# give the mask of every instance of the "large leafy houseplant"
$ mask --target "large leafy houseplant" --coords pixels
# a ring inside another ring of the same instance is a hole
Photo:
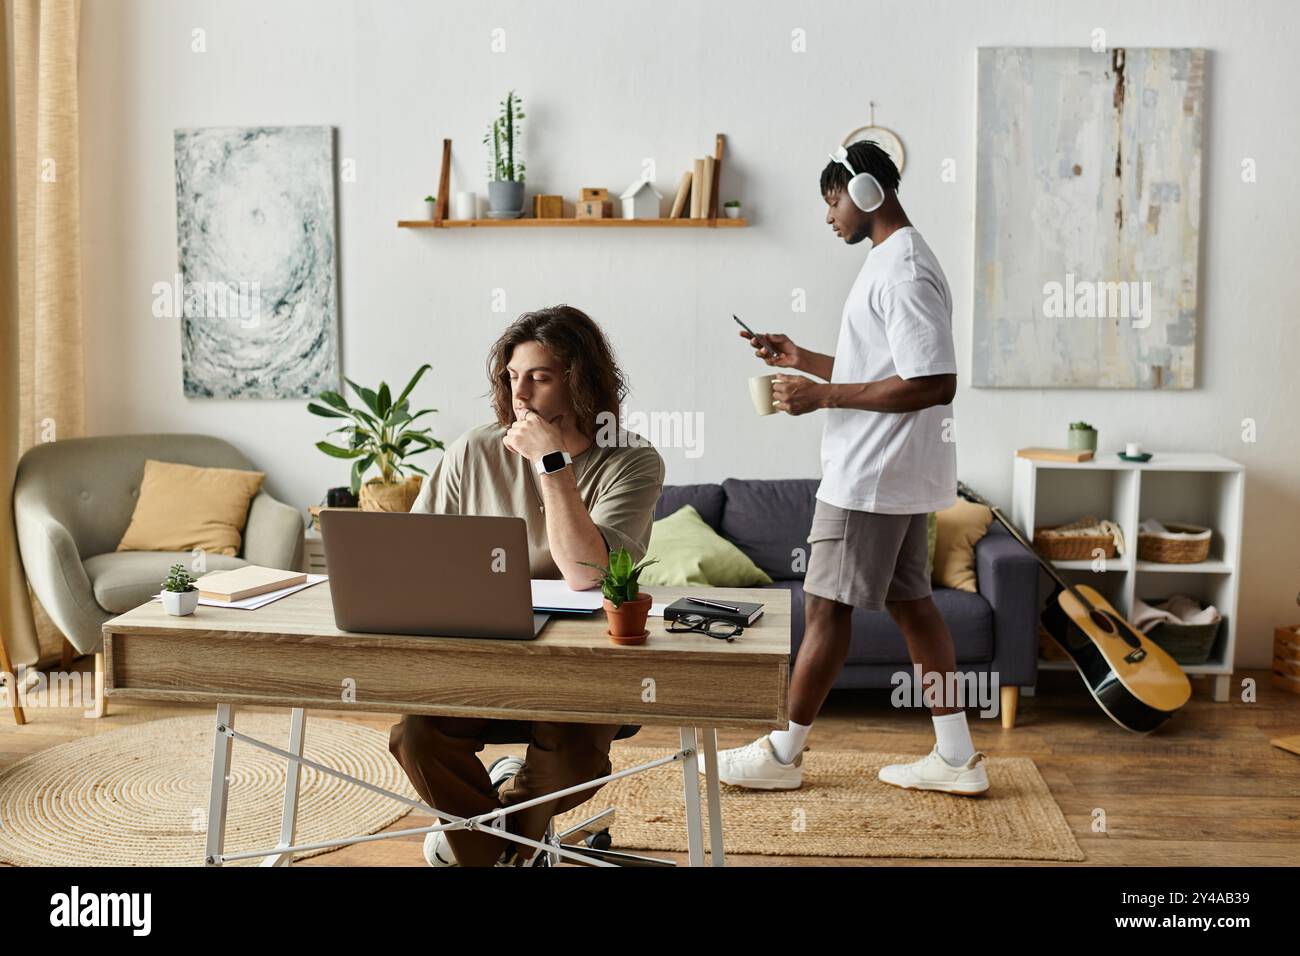
[[[380,482],[385,485],[396,484],[408,471],[425,477],[429,473],[406,459],[433,449],[444,449],[444,444],[432,436],[430,427],[413,428],[415,420],[438,410],[425,409],[412,413],[409,407],[409,396],[414,387],[431,366],[427,363],[420,367],[398,396],[393,400],[388,384],[382,381],[377,390],[365,388],[346,378],[346,382],[363,403],[365,407],[354,407],[338,392],[326,391],[317,396],[317,401],[308,404],[308,411],[322,417],[348,420],[327,434],[345,434],[345,443],[340,445],[325,440],[315,443],[318,449],[335,458],[351,460],[351,490],[355,494],[359,493],[364,475],[373,466],[378,466]]]

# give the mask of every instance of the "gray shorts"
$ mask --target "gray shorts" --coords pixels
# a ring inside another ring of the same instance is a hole
[[[932,592],[927,568],[928,548],[926,514],[901,515],[845,510],[817,499],[808,541],[812,546],[804,587],[805,592],[844,604],[871,610],[883,610],[886,601],[906,601],[929,597]]]

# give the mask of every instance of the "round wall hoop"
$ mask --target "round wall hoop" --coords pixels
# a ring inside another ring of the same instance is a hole
[[[900,139],[894,132],[886,128],[873,125],[868,125],[855,129],[844,138],[842,145],[847,146],[859,140],[874,140],[890,156],[901,174],[903,170],[905,161],[905,152]]]

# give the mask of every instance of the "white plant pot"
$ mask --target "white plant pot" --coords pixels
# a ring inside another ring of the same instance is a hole
[[[426,200],[427,218],[432,221],[436,215],[436,201],[432,202],[427,202]]]
[[[724,207],[724,211],[726,218],[733,219],[738,219],[741,215],[741,207]]]
[[[199,591],[195,589],[187,592],[176,592],[164,590],[162,594],[162,599],[165,610],[168,614],[175,616],[186,616],[194,613],[198,603]]]

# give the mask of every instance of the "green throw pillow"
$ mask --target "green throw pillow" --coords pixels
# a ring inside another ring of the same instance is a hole
[[[770,577],[733,544],[715,532],[701,517],[693,506],[685,505],[673,514],[654,522],[646,559],[656,558],[659,562],[646,568],[639,579],[641,585],[743,587],[772,583]]]

